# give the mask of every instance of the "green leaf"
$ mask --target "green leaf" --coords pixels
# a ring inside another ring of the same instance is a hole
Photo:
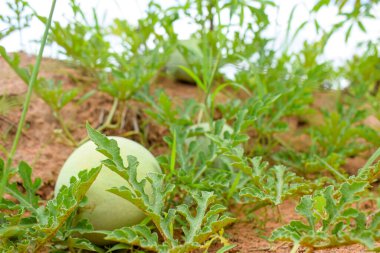
[[[88,240],[83,238],[69,238],[68,240],[68,244],[70,247],[70,248],[82,250],[98,252],[100,253],[105,252],[102,248],[96,246]]]
[[[158,247],[159,243],[157,233],[152,232],[147,226],[143,225],[137,225],[130,227],[126,227],[109,232],[105,238],[105,239],[122,243],[138,246],[144,249],[154,251],[159,251]]]
[[[108,167],[112,167],[115,172],[125,179],[128,180],[129,176],[125,171],[123,161],[120,155],[120,150],[115,140],[109,139],[104,135],[96,131],[87,123],[86,126],[88,134],[90,138],[97,146],[97,151],[98,151],[104,155],[109,159],[105,162]],[[137,162],[136,159],[132,162]],[[135,165],[131,165],[129,166],[133,166]]]
[[[78,173],[78,178],[72,177],[69,186],[63,186],[60,190],[55,199],[48,201],[45,207],[41,207],[38,209],[37,218],[38,223],[34,225],[35,231],[39,231],[41,233],[38,237],[34,238],[34,250],[37,251],[43,247],[50,241],[69,218],[78,208],[87,191],[95,180],[100,171],[101,166],[88,170],[84,170]]]
[[[216,253],[223,253],[228,252],[232,249],[236,247],[236,245],[227,245],[225,246],[224,246],[217,251]]]
[[[301,177],[297,176],[287,168],[285,166],[279,165],[269,168],[265,162],[261,162],[261,158],[257,157],[251,160],[252,168],[248,168],[247,164],[241,169],[251,177],[251,181],[240,191],[239,195],[245,203],[250,203],[272,205],[278,205],[287,199],[299,195],[303,195],[311,192],[318,187],[318,184],[310,182]]]
[[[186,72],[196,83],[202,90],[203,92],[207,92],[207,88],[205,84],[202,81],[193,71],[188,68],[187,68],[184,66],[179,66],[182,70]]]
[[[313,211],[313,200],[311,196],[309,195],[301,198],[300,203],[297,205],[296,210],[298,213],[306,218],[310,226],[314,228],[315,226],[315,218],[312,211]]]
[[[351,34],[351,32],[353,28],[353,24],[351,24],[347,30],[345,36],[345,42],[347,43],[349,38]]]
[[[370,224],[365,213],[357,209],[352,208],[352,204],[357,204],[360,200],[360,196],[368,189],[369,185],[367,181],[361,181],[361,176],[349,178],[348,182],[344,182],[338,185],[336,190],[332,185],[311,195],[303,196],[296,208],[296,211],[307,219],[309,226],[300,221],[291,221],[289,225],[286,225],[273,231],[270,240],[292,241],[293,243],[317,249],[329,248],[352,244],[360,243],[364,245],[369,249],[374,249],[374,243],[378,237],[379,221],[378,214],[375,215]]]
[[[36,193],[39,188],[41,185],[42,181],[40,178],[36,178],[34,182],[32,180],[32,169],[28,164],[24,162],[20,162],[18,168],[18,172],[22,180],[23,186],[25,188],[26,192],[26,199],[27,197],[29,203],[35,208],[37,208],[39,203],[38,204],[39,199]]]
[[[369,185],[367,182],[360,182],[362,181],[356,182],[355,181],[351,183],[346,183],[342,184],[340,191],[341,195],[340,202],[339,200],[338,205],[341,209],[342,208],[346,205],[351,203],[358,199],[358,194],[362,193],[368,189]]]
[[[357,22],[359,27],[362,32],[366,33],[367,31],[365,27],[361,21],[359,21]]]
[[[319,0],[314,6],[312,10],[313,12],[317,12],[324,6],[325,6],[329,5],[331,0]]]
[[[30,72],[26,69],[19,66],[20,64],[20,58],[19,54],[15,53],[14,52],[13,57],[9,56],[6,51],[4,47],[0,46],[0,54],[2,57],[7,63],[16,73],[24,82],[24,83],[28,85],[29,81],[29,80],[31,76]]]

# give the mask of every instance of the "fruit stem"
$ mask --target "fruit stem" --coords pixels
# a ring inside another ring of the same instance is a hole
[[[75,147],[79,145],[78,144],[68,128],[61,115],[60,112],[54,112],[53,114],[59,123],[65,135],[69,140]]]

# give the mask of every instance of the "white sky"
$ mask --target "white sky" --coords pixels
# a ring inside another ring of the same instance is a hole
[[[144,14],[144,10],[147,5],[148,0],[96,0],[92,1],[78,0],[85,14],[92,15],[91,9],[95,7],[100,17],[105,13],[107,18],[105,22],[107,24],[115,18],[127,19],[129,22],[134,23]],[[315,1],[307,0],[277,0],[279,8],[269,10],[272,25],[268,31],[268,35],[276,38],[277,47],[282,45],[285,33],[289,15],[294,5],[298,5],[293,22],[296,26],[306,20],[311,18],[308,11]],[[380,25],[378,25],[379,19],[376,21],[371,20],[363,22],[369,32],[366,34],[362,33],[358,28],[353,29],[351,36],[347,44],[344,41],[344,33],[340,32],[334,35],[327,47],[325,57],[327,59],[333,60],[337,63],[341,62],[355,53],[357,42],[364,41],[370,39],[375,39],[380,37]],[[31,42],[39,39],[42,36],[44,27],[36,18],[31,23],[29,28],[25,29],[22,34],[24,42],[23,48],[20,44],[19,34],[16,32],[0,41],[0,45],[4,46],[9,51],[17,51],[21,49],[30,53],[36,53],[38,49],[38,43]],[[325,7],[316,17],[323,27],[331,27],[338,19],[335,8]],[[58,0],[54,16],[54,20],[62,22],[67,22],[72,14],[69,5],[69,1]],[[304,39],[313,40],[317,38],[313,25],[309,25],[306,29],[302,31],[295,41],[291,49],[294,50],[299,50],[302,46]],[[51,1],[29,0],[29,4],[39,13],[46,16],[48,15]],[[181,39],[186,39],[194,28],[190,27],[186,22],[179,22],[175,28]],[[45,55],[57,57],[57,48],[47,47]],[[0,13],[4,15],[9,14],[6,7],[6,0],[0,1]],[[169,6],[177,1],[174,0],[162,0],[162,7]],[[379,13],[380,18],[380,6],[378,5],[375,13]],[[0,23],[0,30],[5,29]]]

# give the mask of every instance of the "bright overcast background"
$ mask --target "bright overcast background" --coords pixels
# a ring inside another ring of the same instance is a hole
[[[336,14],[336,9],[332,7],[324,7],[317,17],[311,17],[309,11],[315,2],[311,0],[277,0],[278,8],[267,9],[271,20],[271,26],[268,30],[268,36],[276,38],[276,43],[280,46],[283,41],[290,12],[296,4],[297,7],[293,21],[295,27],[304,21],[312,18],[316,18],[324,28],[330,27],[340,19]],[[106,18],[104,24],[108,24],[115,18],[122,18],[127,20],[133,24],[143,15],[148,2],[147,0],[97,0],[92,1],[86,0],[78,0],[85,14],[92,16],[92,8],[96,9],[99,16],[102,17],[104,13]],[[356,46],[358,42],[370,39],[375,39],[380,37],[380,30],[379,20],[366,20],[364,23],[369,33],[365,34],[356,27],[352,30],[351,36],[347,44],[344,41],[344,30],[335,34],[332,38],[327,46],[325,54],[326,59],[333,60],[337,63],[341,62],[349,57],[356,52]],[[18,51],[21,49],[29,53],[35,54],[38,49],[38,43],[34,42],[41,38],[44,28],[40,21],[33,19],[29,28],[24,29],[22,34],[24,43],[21,47],[18,31],[0,41],[0,45],[4,46],[9,51]],[[54,15],[54,20],[65,23],[70,19],[72,14],[68,0],[58,0]],[[309,25],[300,34],[294,42],[291,49],[296,50],[300,49],[305,38],[310,41],[318,38],[313,25]],[[48,16],[51,1],[33,0],[29,0],[29,4],[41,15]],[[190,37],[189,31],[192,31],[192,27],[185,22],[178,22],[175,28],[181,40]],[[58,57],[57,48],[51,47],[47,47],[45,56]],[[9,11],[6,6],[6,0],[0,0],[0,14],[7,15]],[[161,0],[162,7],[169,6],[176,2],[172,0]],[[377,10],[373,13],[380,13],[380,6],[376,6]],[[1,31],[6,27],[0,27]],[[250,19],[246,16],[246,20]]]

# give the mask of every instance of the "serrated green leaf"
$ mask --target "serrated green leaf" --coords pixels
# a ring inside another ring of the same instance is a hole
[[[245,185],[247,186],[240,190],[239,196],[244,200],[242,201],[249,203],[249,202],[263,205],[278,205],[287,199],[299,195],[310,193],[319,186],[318,184],[306,181],[304,178],[297,176],[287,168],[285,166],[279,165],[270,168],[266,162],[261,162],[261,158],[257,157],[251,160],[252,168],[249,168],[247,164],[242,160],[238,168],[241,169],[251,177],[251,181]],[[239,164],[233,163],[234,167]]]
[[[68,244],[70,248],[75,249],[91,251],[101,253],[106,252],[101,248],[96,246],[88,240],[83,238],[69,238],[68,240]]]
[[[72,177],[69,186],[63,186],[60,190],[55,199],[48,201],[45,207],[40,207],[37,211],[37,218],[38,222],[34,227],[35,230],[43,233],[34,239],[34,251],[37,251],[44,247],[46,243],[50,241],[64,224],[69,217],[76,211],[89,188],[95,180],[100,171],[101,166],[88,170],[79,171],[78,178]]]
[[[105,239],[117,242],[138,246],[142,247],[144,249],[154,251],[158,251],[159,245],[158,237],[157,233],[152,232],[147,226],[143,225],[135,225],[135,226],[118,229],[108,233]]]
[[[289,224],[277,229],[272,233],[271,240],[293,241],[295,243],[309,247],[318,248],[324,248],[359,243],[363,244],[369,249],[374,249],[374,243],[378,237],[377,229],[380,224],[377,214],[372,220],[372,224],[368,223],[366,215],[361,211],[352,207],[352,204],[356,203],[360,200],[359,196],[363,194],[369,187],[369,183],[361,180],[361,176],[356,177],[352,177],[346,182],[340,184],[335,190],[333,186],[329,186],[313,195],[309,195],[302,197],[299,204],[297,205],[296,210],[299,214],[306,218],[309,224],[307,225],[300,221],[293,221]]]

